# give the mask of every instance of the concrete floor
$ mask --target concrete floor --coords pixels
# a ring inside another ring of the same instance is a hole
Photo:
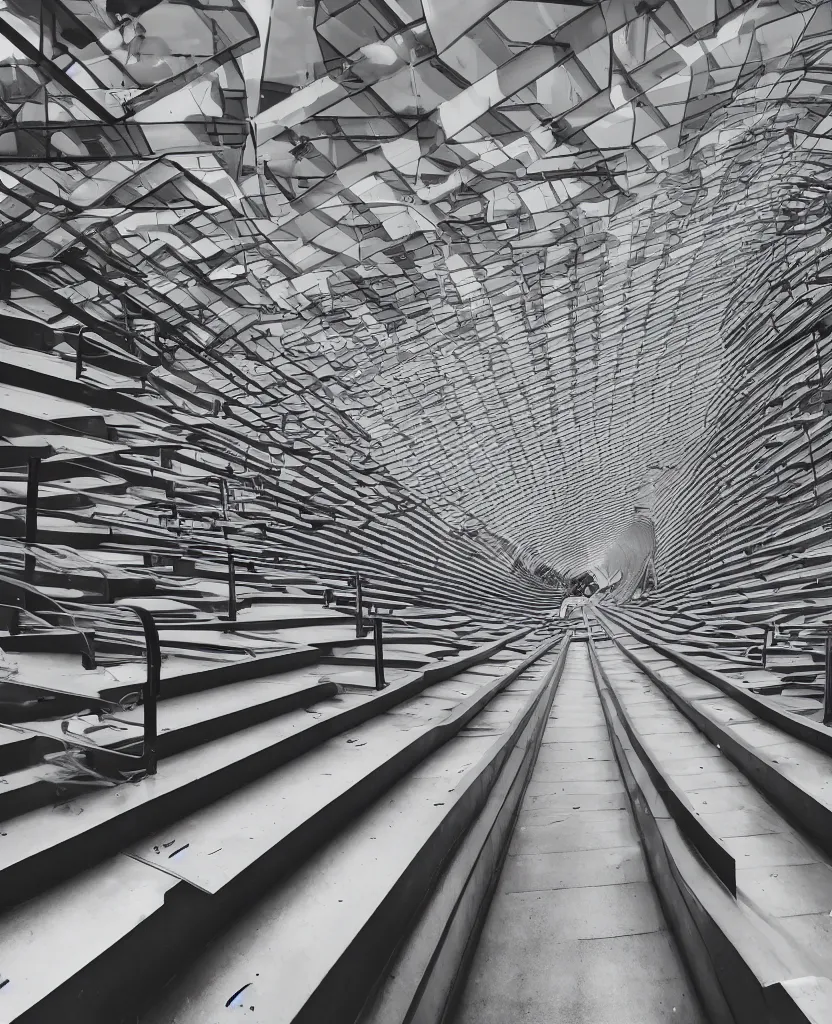
[[[460,1024],[707,1024],[666,922],[650,879],[608,736],[585,645],[575,644],[570,652],[509,851],[454,1022]]]

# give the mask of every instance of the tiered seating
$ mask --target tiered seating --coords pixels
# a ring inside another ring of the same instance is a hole
[[[832,891],[832,805],[828,784],[832,736],[827,729],[789,713],[677,650],[647,643],[621,624],[601,615],[605,629],[589,642],[603,709],[656,884],[711,1020],[729,1012],[735,1020],[821,1021],[832,1012],[832,987],[828,966],[832,949],[826,924]]]
[[[684,616],[664,617],[659,609],[641,606],[621,608],[605,604],[604,611],[636,635],[694,663],[709,666],[741,685],[771,698],[779,707],[817,721],[822,719],[825,682],[824,632],[808,628],[804,631],[796,629],[774,635],[769,630],[730,620],[720,628]]]
[[[274,908],[275,938],[288,952],[281,960],[282,996],[313,1019],[346,977],[342,997],[361,1003],[383,970],[395,930],[405,936],[422,900],[436,884],[436,876],[507,771],[521,785],[532,759],[541,710],[554,693],[557,642],[520,630],[395,677],[384,691],[346,688],[321,678],[318,666],[160,701],[160,772],[150,780],[78,791],[65,803],[41,806],[31,769],[19,767],[58,735],[53,728],[27,729],[27,749],[16,751],[18,770],[5,776],[17,793],[17,805],[2,823],[0,950],[9,985],[2,1004],[9,1020],[132,1020],[138,1007],[152,1002],[175,971],[208,971],[221,991],[237,969],[223,952],[223,975],[200,950],[213,935],[223,944],[262,926],[243,913],[257,901],[256,916]],[[108,718],[107,729],[87,735],[98,750],[89,763],[100,768],[109,751],[136,741],[135,714]],[[295,967],[290,950],[298,951],[295,915],[320,915],[320,941],[309,942],[312,917],[306,917],[304,970]],[[80,914],[95,923],[87,942],[71,942]],[[32,958],[29,951],[46,942],[52,951],[48,958]]]
[[[403,842],[388,872],[368,879],[404,934],[457,843],[502,784],[522,785],[531,762],[540,708],[551,693],[558,632],[533,633],[559,592],[514,566],[509,551],[458,538],[425,507],[399,508],[399,486],[375,469],[370,477],[341,455],[287,440],[215,404],[211,387],[86,339],[80,378],[66,337],[45,327],[31,337],[12,329],[1,348],[4,446],[0,463],[0,587],[7,605],[0,618],[0,950],[0,1010],[6,1020],[116,1022],[153,1003],[166,980],[187,968],[211,936],[222,936],[256,899],[273,900],[292,872],[331,858],[332,843],[351,861],[371,863],[376,839],[361,822],[380,816],[426,844],[424,855]],[[152,615],[161,653],[155,774],[146,775],[150,651],[138,611]],[[321,980],[334,965],[354,978],[353,999],[365,998],[376,977],[353,951],[336,943],[319,947]],[[372,620],[383,620],[383,689],[378,689]],[[323,922],[338,922],[341,908],[335,898],[318,902]],[[349,925],[361,931],[370,904],[356,905]],[[80,916],[91,923],[89,941],[72,941]],[[184,870],[200,863],[214,873],[212,882]],[[316,1006],[312,993],[297,989],[298,1005]],[[292,882],[292,900],[306,900],[303,884]],[[362,586],[361,620],[356,617],[357,576]],[[170,845],[169,830],[191,838]],[[34,963],[32,948],[50,952]]]

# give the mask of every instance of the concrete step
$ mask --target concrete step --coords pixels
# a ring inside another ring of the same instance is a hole
[[[761,720],[832,756],[832,731],[819,724],[790,713],[773,701],[756,692],[762,680],[767,678],[771,682],[782,683],[782,678],[772,673],[763,674],[758,667],[749,668],[745,674],[748,684],[726,672],[722,672],[672,645],[658,639],[618,612],[612,617],[599,611],[599,618],[609,631],[631,637],[649,651],[652,658],[666,661],[714,685],[728,697],[741,705]]]
[[[419,913],[461,840],[480,817],[511,756],[521,742],[527,745],[539,721],[537,713],[554,686],[554,652],[503,690],[501,696],[508,704],[496,723],[492,709],[488,728],[481,731],[479,715],[468,720],[468,727],[429,756],[358,817],[347,819],[346,829],[281,884],[257,901],[257,905],[200,956],[196,964],[166,989],[160,1003],[141,1018],[144,1024],[203,1021],[218,1000],[232,1008],[246,1008],[252,1021],[327,1023],[354,1018],[376,985],[384,979],[393,951],[419,921]],[[508,771],[516,773],[521,766],[515,762]]]
[[[67,877],[95,861],[103,859],[140,836],[170,823],[238,788],[333,737],[418,695],[427,687],[488,659],[519,634],[513,633],[496,642],[402,678],[381,692],[337,694],[312,708],[296,710],[167,758],[159,775],[113,789],[91,793],[63,805],[59,818],[52,808],[41,808],[13,819],[3,826],[6,836],[0,848],[0,906],[36,895],[51,883]]]
[[[463,982],[510,843],[519,807],[535,764],[543,733],[565,666],[568,645],[563,644],[548,687],[495,782],[485,806],[450,859],[413,928],[394,957],[386,963],[386,975],[359,1018],[359,1024],[387,1024],[392,1021],[435,1022],[448,1018]]]
[[[131,892],[104,932],[111,940],[106,949],[94,941],[83,954],[77,950],[40,971],[28,997],[16,990],[17,1015],[12,1020],[47,1021],[59,1010],[64,1021],[114,1021],[129,1013],[129,1006],[186,961],[211,933],[227,924],[242,906],[254,902],[280,878],[307,861],[311,854],[379,798],[386,814],[384,793],[409,773],[432,800],[423,803],[435,817],[445,803],[434,796],[469,770],[475,751],[488,750],[515,717],[501,710],[496,731],[492,713],[491,730],[455,740],[514,685],[513,705],[524,704],[529,694],[523,668],[546,653],[541,649],[494,677],[466,669],[390,705],[384,714],[318,747],[194,815],[175,822],[118,857],[102,863],[81,884],[82,891],[107,889],[122,870],[115,862],[127,858],[140,865]],[[73,878],[0,919],[0,937],[6,936],[16,950],[11,927],[30,935],[78,913],[78,886]],[[437,750],[454,748],[453,758],[439,774],[418,767]]]
[[[622,653],[656,685],[671,705],[672,713],[681,712],[695,728],[703,733],[728,756],[770,801],[785,811],[828,855],[832,857],[832,759],[825,751],[795,735],[803,730],[794,728],[791,719],[806,727],[804,734],[820,743],[830,744],[832,734],[822,726],[779,709],[766,719],[753,712],[765,703],[765,699],[741,690],[736,684],[717,686],[702,674],[697,674],[666,656],[664,651],[645,646],[643,642],[619,631],[616,640]],[[784,721],[789,726],[788,733],[775,723]]]
[[[90,671],[66,667],[44,655],[22,655],[18,658],[19,670],[14,682],[0,686],[4,699],[0,710],[6,723],[17,723],[38,718],[55,717],[85,708],[101,708],[108,710],[130,696],[137,697],[142,693],[146,678],[146,666],[139,661],[109,668]],[[233,657],[214,662],[203,659],[172,656],[163,660],[159,701],[312,665],[319,660],[319,650],[301,645],[286,645],[282,652],[255,657]]]
[[[297,669],[280,675],[247,681],[166,700],[159,705],[157,712],[158,736],[157,753],[161,759],[297,709],[311,706],[337,694],[338,688],[334,682],[319,682],[320,670]],[[144,707],[140,705],[132,709],[110,714],[103,718],[94,714],[53,721],[21,723],[19,728],[38,743],[31,757],[41,760],[45,752],[62,750],[66,745],[85,750],[91,767],[106,774],[124,770],[130,766],[116,758],[107,756],[108,751],[120,751],[137,755],[142,753],[144,732]],[[0,788],[0,803],[4,794]]]
[[[658,892],[696,979],[700,995],[713,1020],[730,1019],[742,1024],[765,1020],[811,1022],[832,1018],[832,984],[825,975],[832,950],[826,922],[832,894],[832,865],[742,775],[720,748],[694,729],[644,673],[637,674],[621,652],[609,647],[598,650],[602,704]],[[736,859],[736,899],[699,856],[664,798],[662,781],[657,784],[639,742],[634,743],[623,716],[632,714],[645,724],[641,740],[664,778],[682,788],[699,818]]]
[[[28,766],[39,756],[36,738],[30,734],[12,726],[6,725],[0,725],[0,775]]]

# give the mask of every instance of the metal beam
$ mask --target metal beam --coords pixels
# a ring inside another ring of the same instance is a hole
[[[72,78],[59,68],[6,21],[0,16],[0,33],[5,37],[28,58],[37,64],[50,77],[72,95],[100,120],[108,124],[114,125],[119,121],[108,110],[90,97],[83,88],[74,82]]]

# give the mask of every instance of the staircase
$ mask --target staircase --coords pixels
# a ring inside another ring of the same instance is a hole
[[[369,1001],[417,999],[388,980],[395,955],[417,958],[429,983],[432,972],[428,946],[455,962],[465,950],[445,946],[444,930],[458,910],[469,914],[482,905],[531,765],[568,641],[521,629],[400,673],[383,692],[338,682],[338,657],[200,689],[197,673],[182,693],[164,691],[158,706],[160,757],[157,775],[115,785],[101,772],[88,780],[61,778],[61,768],[42,764],[44,752],[62,741],[91,753],[85,763],[100,768],[108,752],[138,741],[137,711],[107,716],[103,728],[84,735],[82,723],[92,716],[73,716],[71,737],[47,719],[4,728],[0,873],[0,962],[5,982],[0,990],[3,1021],[98,1021],[210,1019],[217,1006],[244,1007],[250,1019],[289,1020],[341,1020],[346,1009],[356,1016]]]

